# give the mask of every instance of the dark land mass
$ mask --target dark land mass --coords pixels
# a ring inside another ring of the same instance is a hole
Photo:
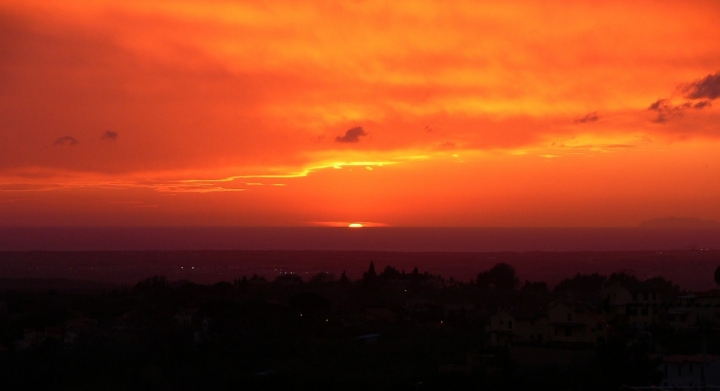
[[[543,280],[552,287],[562,280],[578,273],[611,273],[621,271],[631,272],[643,279],[659,275],[672,277],[673,281],[683,288],[698,290],[710,289],[714,284],[712,277],[720,259],[720,250],[691,249],[670,251],[563,252],[489,252],[483,253],[437,252],[327,251],[126,251],[50,252],[0,252],[0,279],[58,279],[116,284],[133,284],[146,276],[163,275],[172,280],[187,280],[204,284],[237,279],[244,275],[271,278],[284,273],[294,273],[306,279],[320,271],[338,276],[344,271],[350,279],[359,279],[370,261],[380,268],[391,265],[402,271],[409,271],[416,267],[447,278],[466,281],[497,263],[507,263],[515,268],[521,280]],[[64,283],[55,288],[63,290]]]
[[[241,389],[386,390],[516,390],[526,389],[611,390],[633,387],[720,385],[720,291],[686,291],[675,284],[674,275],[638,274],[629,271],[577,273],[580,260],[599,268],[612,260],[619,265],[663,265],[680,263],[685,270],[720,265],[717,252],[684,251],[667,253],[578,253],[574,254],[528,253],[457,254],[455,259],[439,253],[424,254],[295,252],[3,253],[3,275],[24,263],[36,273],[59,273],[63,271],[123,281],[137,272],[138,264],[154,268],[138,270],[184,270],[168,278],[157,274],[117,288],[80,282],[74,291],[42,290],[41,279],[1,279],[0,298],[0,389],[107,390],[233,390]],[[305,276],[277,269],[267,278],[234,266],[244,256],[257,262],[252,265],[314,265],[325,257],[344,266],[364,267],[352,276],[319,271]],[[435,266],[464,259],[476,272],[464,281],[414,267],[401,268],[397,265],[419,261]],[[553,287],[528,272],[555,269],[563,276]],[[210,283],[192,282],[187,276],[210,280],[233,274],[233,280]],[[535,265],[521,276],[507,260]],[[55,278],[44,282],[67,289],[68,280]],[[720,280],[712,271],[698,279]],[[109,288],[100,293],[80,289]],[[389,261],[384,267],[371,259]]]
[[[33,292],[43,292],[54,291],[69,294],[97,294],[106,293],[124,286],[124,284],[105,282],[74,280],[53,278],[0,278],[0,291]]]

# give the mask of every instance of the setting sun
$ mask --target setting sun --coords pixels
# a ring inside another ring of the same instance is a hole
[[[352,223],[347,226],[350,228],[362,228],[363,226],[363,224],[359,223]]]

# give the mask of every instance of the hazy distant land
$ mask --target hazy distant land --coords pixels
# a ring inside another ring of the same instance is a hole
[[[672,217],[657,218],[644,221],[640,224],[640,228],[665,228],[684,229],[691,228],[689,229],[701,228],[720,229],[720,222],[712,220],[706,220],[690,217],[676,217],[672,216]]]
[[[32,278],[131,284],[152,275],[164,275],[173,280],[185,279],[205,283],[209,283],[258,274],[270,278],[282,273],[297,273],[305,278],[322,271],[339,275],[344,269],[351,279],[358,279],[371,261],[382,268],[388,265],[409,271],[415,266],[433,273],[466,281],[499,262],[506,262],[517,268],[520,278],[546,281],[551,285],[577,273],[610,273],[621,270],[631,270],[640,278],[662,274],[688,289],[709,289],[713,287],[712,273],[720,263],[720,228],[697,219],[665,218],[647,221],[637,228],[268,228],[218,227],[195,228],[79,227],[52,227],[0,228],[0,279]],[[61,290],[68,284],[56,283]]]
[[[597,273],[606,274],[621,271],[629,272],[641,279],[663,276],[688,289],[703,290],[715,288],[713,273],[720,264],[720,250],[693,249],[668,251],[538,252],[401,252],[367,251],[168,251],[0,252],[0,279],[55,279],[51,286],[59,290],[67,290],[67,281],[87,281],[108,284],[134,284],[147,277],[157,275],[165,276],[171,281],[186,280],[202,283],[228,281],[256,274],[272,280],[280,274],[295,273],[305,280],[320,272],[332,273],[337,278],[344,270],[352,281],[359,279],[372,261],[380,271],[388,265],[409,272],[415,267],[443,277],[466,281],[501,262],[514,266],[521,280],[544,281],[551,286],[578,273],[587,274]],[[96,290],[103,285],[90,284],[87,289]],[[41,286],[37,281],[27,280],[35,286]]]
[[[622,228],[428,228],[379,227],[358,229],[319,227],[123,227],[0,227],[0,251],[117,251],[176,250],[295,250],[350,251],[459,252],[535,251],[648,251],[696,248],[720,248],[720,227],[706,226],[689,228],[669,226],[664,218],[663,230],[650,221],[649,226]]]

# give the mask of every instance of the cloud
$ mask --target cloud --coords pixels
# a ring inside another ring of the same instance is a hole
[[[103,135],[101,137],[102,140],[116,140],[118,136],[118,133],[113,131],[105,131]]]
[[[683,115],[686,110],[701,110],[713,106],[711,101],[720,97],[720,70],[714,74],[709,75],[702,79],[697,80],[688,84],[678,86],[678,89],[684,93],[683,97],[688,100],[683,103],[675,105],[668,99],[664,98],[659,99],[648,107],[648,110],[657,112],[657,117],[651,122],[660,123],[664,123],[674,117],[679,117]]]
[[[699,110],[709,107],[711,107],[711,100],[706,100],[694,103],[692,102],[687,102],[677,105],[672,104],[669,99],[661,98],[649,106],[647,110],[656,111],[658,116],[651,122],[660,123],[664,123],[674,117],[679,117],[683,115],[685,111],[690,109]]]
[[[706,101],[701,101],[694,104],[693,107],[695,109],[701,109],[712,106],[710,100],[704,100]]]
[[[649,106],[648,109],[649,110],[657,112],[657,117],[651,122],[659,123],[663,123],[667,122],[670,118],[682,115],[682,108],[679,106],[674,106],[671,104],[669,99],[661,98],[656,101]]]
[[[368,134],[363,128],[358,126],[347,130],[344,136],[336,136],[335,141],[342,143],[355,143],[359,142],[360,137]]]
[[[75,146],[79,144],[78,140],[71,136],[64,136],[59,138],[54,141],[54,145],[59,146],[64,145]]]
[[[436,145],[436,146],[438,149],[447,150],[451,150],[456,148],[457,146],[455,142],[450,141],[446,141]]]
[[[669,106],[669,99],[661,98],[655,102],[651,104],[648,108],[650,110],[660,111]]]
[[[618,149],[618,148],[622,149],[627,148],[636,148],[636,146],[635,145],[627,144],[606,144],[608,145],[604,145],[603,148],[614,149]]]
[[[594,122],[598,121],[600,117],[599,117],[597,112],[591,112],[582,117],[575,120],[576,123],[583,123]]]
[[[682,91],[686,93],[685,97],[688,99],[702,99],[704,98],[712,100],[720,98],[720,70],[714,74],[709,75],[702,79],[697,80],[682,87]]]

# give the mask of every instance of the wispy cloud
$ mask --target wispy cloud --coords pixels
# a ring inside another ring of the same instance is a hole
[[[657,123],[665,123],[670,119],[682,115],[682,107],[672,105],[669,99],[664,98],[660,98],[649,106],[648,110],[657,112],[657,117],[651,121]]]
[[[720,70],[714,74],[707,75],[706,77],[687,84],[680,85],[678,88],[683,94],[683,98],[689,100],[679,104],[673,104],[670,99],[660,98],[649,106],[648,110],[657,112],[657,117],[652,121],[656,123],[664,123],[675,117],[680,117],[688,110],[700,110],[708,108],[712,106],[711,101],[720,97]]]
[[[435,145],[437,149],[446,150],[452,150],[457,148],[457,144],[455,142],[450,141],[446,141]]]
[[[701,109],[709,107],[713,106],[712,105],[709,99],[704,101],[701,101],[693,104],[693,108],[696,109]]]
[[[65,136],[57,138],[54,142],[54,145],[58,146],[67,145],[71,146],[75,146],[79,144],[78,140],[71,136]]]
[[[711,102],[708,100],[697,102],[685,102],[681,104],[675,105],[668,99],[661,98],[649,106],[647,110],[656,111],[657,117],[651,121],[657,123],[664,123],[673,118],[680,117],[688,110],[700,110],[711,107]]]

